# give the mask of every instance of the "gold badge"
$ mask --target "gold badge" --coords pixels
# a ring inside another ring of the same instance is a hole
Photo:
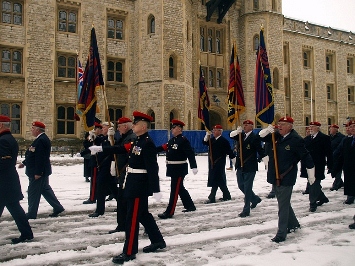
[[[132,150],[132,153],[136,155],[140,155],[142,148],[137,146],[134,146]]]
[[[285,150],[291,150],[290,146],[288,144],[286,147],[285,145]]]
[[[178,144],[173,144],[172,147],[172,149],[178,149]]]
[[[250,149],[251,148],[249,143],[246,147],[246,149]]]
[[[35,147],[31,146],[29,147],[29,151],[34,152],[35,152]]]

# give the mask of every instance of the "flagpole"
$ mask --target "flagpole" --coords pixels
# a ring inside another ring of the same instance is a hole
[[[237,92],[237,88],[236,84],[237,80],[236,73],[236,63],[237,51],[236,42],[234,39],[233,51],[234,49],[234,76],[235,84],[234,91],[235,95]],[[242,133],[243,132],[239,133],[239,151],[240,163],[242,170],[244,165],[242,146]],[[236,110],[237,126],[237,127],[240,126],[240,122],[239,111]],[[238,109],[238,101],[235,106],[236,109]]]

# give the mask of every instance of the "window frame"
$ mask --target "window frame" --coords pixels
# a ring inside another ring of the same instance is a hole
[[[109,106],[108,109],[109,116],[111,121],[115,123],[117,127],[117,120],[122,117],[123,117],[124,112],[124,108],[120,106]]]
[[[59,136],[75,136],[76,134],[76,127],[75,112],[76,110],[75,105],[65,104],[56,104],[56,135]],[[59,118],[59,108],[64,108],[65,112],[64,113],[64,118]],[[59,124],[60,122],[64,123],[64,133],[59,133],[60,126]],[[68,109],[72,107],[72,111],[73,115],[72,119],[68,118]],[[68,124],[70,123],[72,125],[73,133],[68,133],[69,128]]]
[[[333,70],[333,60],[334,62],[333,57],[334,57],[333,54],[326,54],[325,59],[326,71],[332,72]]]
[[[328,103],[330,100],[331,102],[336,101],[336,95],[335,88],[334,84],[329,84],[331,83],[327,84],[326,85],[327,99]]]
[[[148,34],[152,35],[156,34],[156,23],[155,23],[156,21],[155,16],[152,14],[151,13],[148,17],[147,26],[147,30]]]
[[[0,102],[0,110],[1,114],[8,116],[11,118],[11,125],[10,129],[12,134],[15,136],[19,136],[21,135],[22,127],[22,102]],[[14,110],[13,109],[16,104],[19,107],[18,116],[17,118],[13,113]],[[5,109],[9,109],[7,113],[3,107],[3,105],[10,105]],[[19,125],[18,126],[18,129],[15,129],[15,124]]]
[[[352,57],[347,57],[347,74],[354,74],[354,58]]]
[[[108,83],[116,83],[123,84],[125,81],[124,74],[125,76],[125,60],[120,58],[109,58],[107,59],[107,63],[106,78]],[[113,72],[109,67],[109,63],[112,62],[114,63],[114,68]],[[117,70],[117,63],[121,63],[122,69],[123,70]],[[113,73],[114,79],[115,80],[109,80],[110,73]],[[122,78],[122,80],[121,81],[117,80],[117,75],[120,74]]]
[[[311,51],[309,50],[303,50],[302,53],[303,63],[303,67],[307,69],[310,69],[311,67]]]
[[[66,34],[78,34],[79,15],[79,11],[77,8],[69,6],[58,6],[57,13],[57,32],[63,33]],[[75,31],[73,32],[69,30],[70,26],[70,24],[74,24],[69,20],[70,16],[71,13],[75,13],[76,17],[75,24]],[[66,28],[65,30],[62,30],[60,25],[64,22],[63,21],[60,16],[61,11],[66,13],[66,18],[65,22]]]
[[[348,86],[348,102],[353,103],[355,102],[355,86]]]
[[[1,1],[0,9],[1,17],[0,24],[12,25],[19,26],[23,26],[24,16],[24,1],[20,0],[4,0],[6,1]],[[4,11],[3,8],[3,3],[5,2],[9,2],[11,6],[11,11]],[[19,12],[15,12],[14,9],[15,4],[17,4],[21,5],[21,13]],[[10,20],[10,22],[4,22],[3,14],[5,13],[5,14],[9,14]],[[15,17],[16,15],[19,16],[18,14],[20,14],[21,20],[21,24],[15,23]]]
[[[0,46],[0,63],[1,67],[0,72],[1,74],[6,75],[23,76],[23,49],[21,48],[12,47],[4,46]],[[14,64],[19,64],[20,61],[20,73],[15,73],[13,72]],[[4,51],[8,51],[10,55],[10,59],[8,61],[3,59],[3,53]],[[7,72],[3,71],[3,65],[4,63],[8,63],[10,64],[9,69],[11,71]],[[14,53],[16,52],[20,53],[21,60],[19,61],[14,61]]]
[[[125,40],[125,18],[121,16],[117,16],[109,14],[107,17],[107,37],[108,39],[117,40],[121,40],[121,41]],[[120,30],[117,26],[118,21],[121,21],[122,23],[122,27]],[[110,27],[109,22],[111,20],[115,21],[114,22],[114,27]],[[109,32],[111,29],[114,33],[114,37],[111,37],[109,36]],[[117,38],[117,33],[120,32],[121,32],[121,38]]]
[[[77,56],[73,54],[64,53],[58,52],[57,54],[56,61],[57,59],[56,70],[56,78],[59,79],[66,80],[71,79],[69,80],[74,80],[76,79],[77,63]],[[59,66],[60,62],[59,58],[61,57],[64,57],[66,62],[66,65],[64,66]],[[64,77],[59,75],[59,70],[65,68],[65,75]],[[71,66],[69,66],[69,58],[73,58],[74,60],[74,64]],[[73,76],[69,76],[69,71],[70,69],[73,73]]]

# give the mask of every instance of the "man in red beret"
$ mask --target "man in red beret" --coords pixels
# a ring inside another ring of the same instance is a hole
[[[203,144],[209,146],[209,166],[208,181],[207,186],[211,187],[211,191],[207,201],[204,203],[208,204],[216,202],[215,196],[218,188],[220,188],[224,196],[219,200],[226,201],[231,200],[231,196],[227,186],[226,173],[225,174],[226,155],[229,155],[229,158],[233,160],[233,164],[235,164],[235,155],[231,148],[228,140],[222,136],[223,129],[221,125],[218,124],[213,127],[213,138],[209,139],[211,134],[207,131],[203,140]]]
[[[89,148],[93,154],[100,152],[104,153],[113,151],[118,154],[123,154],[128,153],[127,172],[123,182],[123,196],[126,200],[127,212],[125,232],[125,241],[122,253],[112,259],[113,263],[122,264],[125,262],[135,259],[138,252],[138,244],[139,222],[144,226],[150,240],[151,244],[143,248],[143,253],[149,253],[166,247],[166,244],[160,231],[152,215],[148,209],[148,197],[153,195],[156,200],[160,200],[161,198],[159,181],[157,157],[157,150],[155,144],[148,134],[148,130],[153,119],[153,117],[138,111],[133,111],[134,118],[133,123],[133,131],[137,136],[133,141],[122,146],[115,146],[109,147],[93,146]]]
[[[51,143],[45,132],[45,124],[39,121],[36,121],[32,123],[31,131],[32,135],[35,139],[31,145],[26,151],[25,156],[25,160],[19,166],[20,169],[26,166],[25,174],[29,177],[28,196],[28,212],[26,215],[28,219],[36,219],[41,196],[42,195],[53,208],[53,213],[48,216],[52,217],[56,217],[65,210],[58,200],[49,184],[49,177],[52,173],[50,159]]]
[[[334,152],[341,142],[345,136],[341,133],[337,130],[339,130],[339,126],[335,124],[331,124],[329,128],[329,134],[331,142],[331,148],[333,156],[333,161],[335,160],[334,153]],[[340,171],[334,175],[334,181],[331,188],[329,189],[332,191],[336,190],[336,192],[339,188],[343,187],[343,181],[341,177],[342,171]]]
[[[185,209],[183,212],[189,212],[197,210],[189,193],[183,185],[184,178],[188,173],[188,167],[187,158],[194,175],[198,173],[195,155],[188,139],[182,135],[184,123],[174,118],[171,122],[171,133],[173,137],[165,144],[157,148],[158,152],[166,151],[166,166],[167,168],[166,175],[171,177],[171,188],[168,206],[164,212],[157,216],[162,219],[172,218],[175,212],[178,197],[179,195]]]
[[[117,166],[118,172],[117,176],[118,180],[118,192],[116,200],[117,200],[117,206],[116,210],[117,214],[117,225],[115,229],[109,231],[109,235],[110,234],[117,232],[125,231],[126,220],[127,212],[127,204],[126,200],[123,196],[123,183],[125,178],[126,172],[126,167],[128,160],[128,153],[116,153],[117,162]],[[131,119],[127,117],[122,117],[117,120],[117,128],[121,136],[115,143],[115,145],[110,147],[106,147],[105,150],[109,153],[115,154],[116,146],[123,148],[125,147],[123,146],[129,144],[134,141],[137,136],[132,130],[133,124]]]
[[[309,211],[314,213],[317,209],[317,207],[329,202],[329,200],[322,191],[321,180],[325,179],[324,170],[325,172],[325,165],[330,171],[333,166],[333,154],[332,154],[330,137],[320,131],[321,123],[314,121],[310,123],[310,135],[304,138],[305,144],[306,149],[309,151],[315,165],[315,177],[316,179],[314,183],[309,182],[309,196],[310,206]],[[306,177],[309,176],[305,172]]]
[[[276,236],[270,240],[277,243],[285,241],[287,234],[292,231],[294,231],[301,226],[300,225],[291,206],[291,199],[293,187],[295,185],[298,171],[297,166],[300,160],[303,162],[307,170],[309,180],[313,183],[315,179],[314,174],[314,164],[308,151],[305,147],[303,138],[293,129],[293,121],[292,117],[282,117],[278,122],[278,131],[274,132],[275,125],[270,125],[266,128],[261,130],[259,134],[263,141],[270,143],[272,143],[272,138],[271,134],[273,133],[276,140],[276,152],[278,167],[278,176],[276,172],[274,155],[273,151],[269,153],[269,159],[267,177],[267,182],[273,185],[275,189],[275,193],[278,203],[278,230]]]
[[[352,198],[352,202],[343,202],[347,204],[351,204],[354,202],[355,192],[355,169],[354,165],[355,159],[355,120],[348,121],[349,133],[352,135],[349,137],[345,137],[338,147],[334,153],[335,162],[334,167],[332,171],[333,176],[339,171],[343,170],[344,176],[344,194],[348,196],[348,201],[350,196]],[[354,217],[354,223],[350,224],[349,227],[351,229],[355,229],[355,214]]]
[[[253,192],[253,184],[256,172],[258,169],[258,162],[261,158],[265,156],[264,151],[261,145],[261,141],[259,135],[255,135],[253,132],[253,127],[254,123],[250,120],[245,120],[243,123],[243,131],[241,125],[235,130],[231,131],[230,136],[233,139],[238,143],[236,145],[237,149],[236,170],[237,180],[238,186],[244,195],[244,206],[242,212],[238,216],[243,218],[250,215],[250,210],[255,208],[261,201],[261,198]],[[240,152],[240,145],[242,148],[242,152]],[[239,140],[239,134],[241,135]],[[239,141],[241,140],[241,146]]]
[[[0,218],[3,212],[5,206],[6,207],[14,219],[17,226],[21,234],[19,238],[12,239],[12,243],[15,244],[33,239],[33,233],[25,213],[19,202],[19,201],[23,199],[23,195],[21,190],[21,186],[18,174],[16,170],[16,164],[19,148],[17,142],[10,132],[11,121],[9,117],[0,114],[0,167],[1,171],[0,178]]]

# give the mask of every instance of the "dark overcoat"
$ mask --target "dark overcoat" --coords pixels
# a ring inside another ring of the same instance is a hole
[[[209,152],[209,166],[208,181],[207,186],[210,187],[222,186],[226,184],[226,175],[225,173],[226,157],[228,154],[230,159],[235,158],[233,151],[230,146],[228,140],[221,135],[221,136],[216,139],[211,137],[211,146]],[[204,141],[203,139],[203,144],[209,146],[209,141]],[[210,162],[212,157],[212,163]]]
[[[19,177],[16,168],[16,164],[18,153],[18,144],[10,132],[11,131],[3,131],[0,135],[0,198],[0,205],[5,206],[10,203],[17,202],[23,199]]]

